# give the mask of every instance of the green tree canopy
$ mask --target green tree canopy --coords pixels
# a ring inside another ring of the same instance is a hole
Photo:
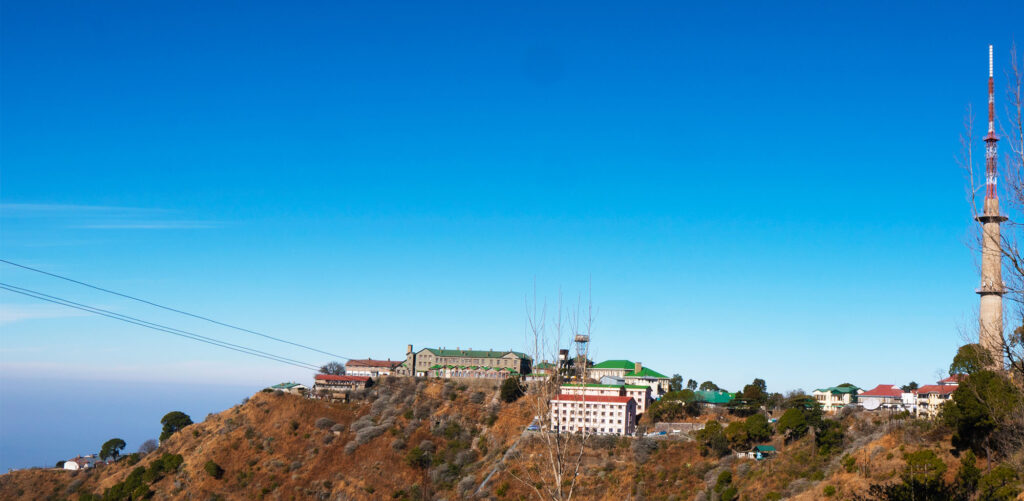
[[[904,392],[911,392],[918,389],[919,387],[918,383],[911,381],[911,382],[905,385],[901,386],[901,390]]]
[[[522,384],[518,377],[514,376],[505,379],[501,385],[500,394],[501,400],[508,403],[514,402],[524,395],[524,389]]]
[[[1012,413],[1024,402],[1020,391],[1004,374],[986,370],[977,370],[962,381],[952,395],[952,400],[941,407],[943,420],[954,430],[952,442],[955,447],[961,450],[969,448],[990,459],[993,452],[999,453],[998,446],[1001,441],[996,439],[1002,434],[1015,433],[1011,420]]]
[[[798,439],[808,432],[808,425],[807,420],[803,412],[798,408],[790,408],[784,412],[778,422],[777,428],[779,432],[784,435],[787,440],[793,440]]]
[[[750,439],[743,421],[734,421],[725,427],[724,432],[725,437],[728,442],[730,447],[734,450],[743,450],[749,447]]]
[[[159,438],[161,442],[165,440],[172,435],[187,426],[193,424],[192,421],[188,415],[180,411],[172,411],[164,416],[161,420],[163,427],[162,432]]]
[[[669,391],[679,391],[683,389],[683,380],[682,376],[678,374],[674,374],[671,378],[669,384]]]
[[[751,384],[745,385],[741,393],[743,398],[751,406],[756,408],[761,406],[767,401],[768,395],[765,380],[757,378]]]
[[[695,438],[702,444],[702,455],[710,455],[714,457],[720,457],[728,453],[729,445],[722,426],[717,420],[711,420],[706,423],[704,428],[698,431],[694,434]]]
[[[691,379],[689,379],[686,385],[687,389],[691,390],[695,390],[698,389],[698,384],[695,380]]]
[[[717,391],[721,389],[717,385],[710,381],[706,381],[701,383],[698,390],[705,391]]]
[[[949,368],[949,375],[962,374],[970,375],[983,370],[991,366],[991,356],[977,343],[960,346]]]
[[[748,436],[751,441],[757,442],[761,442],[769,440],[772,434],[768,419],[762,414],[758,413],[750,416],[745,420],[744,425]]]
[[[1010,501],[1016,499],[1021,491],[1021,482],[1020,475],[1010,466],[1006,464],[1000,464],[988,473],[981,477],[978,484],[978,490],[980,494],[980,499],[995,501]]]
[[[909,482],[916,481],[922,483],[932,482],[941,479],[946,470],[946,465],[931,449],[923,449],[918,451],[904,455],[906,463],[905,470],[902,477]]]
[[[117,459],[121,451],[126,447],[126,442],[119,438],[112,438],[104,443],[101,448],[99,455],[100,458],[104,460],[109,459]]]

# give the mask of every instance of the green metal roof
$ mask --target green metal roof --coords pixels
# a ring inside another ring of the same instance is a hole
[[[628,371],[625,373],[625,377],[646,377],[662,379],[668,379],[668,377],[662,374],[647,367],[642,367],[641,371],[637,372],[633,371]]]
[[[715,404],[722,404],[730,402],[734,399],[734,395],[723,391],[701,390],[696,390],[694,393],[698,401]]]
[[[769,445],[759,445],[754,448],[758,452],[775,452],[776,450],[777,449],[773,446]]]
[[[521,359],[529,359],[530,357],[524,353],[512,351],[474,350],[455,350],[447,349],[425,348],[436,356],[443,357],[458,357],[481,358],[501,358],[510,353]]]
[[[838,393],[842,394],[851,393],[855,395],[860,388],[853,386],[844,387],[838,386],[820,389],[814,390],[822,393],[831,393],[835,394]]]
[[[625,369],[632,370],[635,368],[635,364],[631,361],[627,360],[608,360],[595,365],[591,367],[594,369]]]
[[[537,369],[541,369],[554,368],[555,366],[554,364],[547,362],[542,362],[540,363],[535,365],[534,368]]]
[[[271,386],[271,388],[276,389],[290,389],[295,387],[302,386],[304,386],[299,383],[293,382],[288,382],[284,383],[281,383]]]

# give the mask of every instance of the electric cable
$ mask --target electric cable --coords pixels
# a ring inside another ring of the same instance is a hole
[[[222,326],[259,336],[337,358],[347,360],[352,358],[328,352],[249,329],[226,323],[204,316],[166,306],[127,294],[118,292],[57,274],[49,272],[0,258],[0,263],[3,263],[56,278],[104,292],[143,303],[148,305],[209,322]]]
[[[310,370],[318,370],[317,366],[304,362],[280,356],[217,339],[151,322],[133,317],[79,303],[36,291],[0,282],[0,288],[11,292],[95,314],[189,339],[236,351],[242,353]]]

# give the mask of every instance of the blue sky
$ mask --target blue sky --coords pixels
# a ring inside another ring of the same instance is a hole
[[[5,2],[2,7],[2,257],[350,356],[402,357],[405,345],[524,349],[524,298],[536,284],[540,296],[575,295],[593,282],[595,359],[629,358],[658,370],[736,388],[759,376],[774,390],[934,380],[960,342],[959,329],[975,323],[977,273],[966,241],[971,224],[962,174],[954,161],[965,108],[984,109],[987,44],[995,44],[998,72],[1006,67],[1009,43],[1021,39],[1022,4],[911,3],[858,8],[837,4],[706,3],[629,5],[620,3],[365,3],[195,2],[155,3]],[[310,373],[3,293],[2,370],[4,377],[265,385],[285,379],[311,380]],[[324,357],[162,312],[4,266],[3,281],[317,363]]]

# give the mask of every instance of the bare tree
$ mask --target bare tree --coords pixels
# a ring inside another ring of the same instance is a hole
[[[319,369],[320,373],[330,375],[345,375],[345,366],[341,363],[336,361],[332,361],[324,365]]]
[[[997,119],[1000,143],[999,148],[1003,152],[1000,169],[1005,181],[1002,191],[1005,196],[1005,215],[1009,218],[1000,236],[1000,245],[1003,258],[1003,286],[1011,313],[1003,329],[1003,354],[1009,370],[999,375],[1020,386],[1024,381],[1024,328],[1016,328],[1024,318],[1024,250],[1019,244],[1024,206],[1024,62],[1014,45],[1010,51],[1010,66],[1006,73],[1007,84],[1003,112]],[[991,416],[998,416],[999,428],[985,442],[986,457],[997,451],[1003,454],[1012,454],[1024,447],[1024,398],[1009,403],[999,396],[984,395],[972,385],[966,385],[973,397]],[[972,133],[974,117],[969,107],[961,140],[962,155],[958,160],[968,179],[968,196],[974,217],[978,216],[977,194],[984,185],[978,181],[981,173],[976,172],[973,160],[975,139]],[[982,237],[979,225],[973,225],[972,246],[979,250]],[[976,343],[976,333],[972,329],[961,333],[965,345]],[[1018,468],[1024,466],[1024,455],[1015,454],[1012,460]]]
[[[158,445],[157,441],[154,439],[149,439],[142,443],[138,450],[138,454],[145,455],[150,453],[157,449]]]
[[[540,443],[541,466],[521,469],[505,468],[508,474],[532,490],[539,500],[569,501],[576,493],[584,455],[591,432],[585,420],[576,434],[567,430],[564,422],[552,421],[551,400],[559,393],[561,385],[574,378],[584,384],[587,380],[587,361],[589,357],[589,343],[582,344],[583,350],[576,354],[574,370],[568,374],[561,370],[561,364],[570,362],[559,360],[560,349],[567,347],[579,334],[589,338],[593,333],[595,314],[589,289],[585,307],[582,296],[578,297],[574,308],[565,308],[561,291],[559,291],[556,309],[549,318],[546,299],[538,304],[535,286],[533,296],[526,300],[526,335],[534,360],[552,360],[556,366],[545,380],[530,383],[526,397],[534,416],[542,431],[540,439],[535,441]],[[525,460],[523,447],[513,453],[513,459]],[[582,394],[580,417],[584,417],[586,396]]]

